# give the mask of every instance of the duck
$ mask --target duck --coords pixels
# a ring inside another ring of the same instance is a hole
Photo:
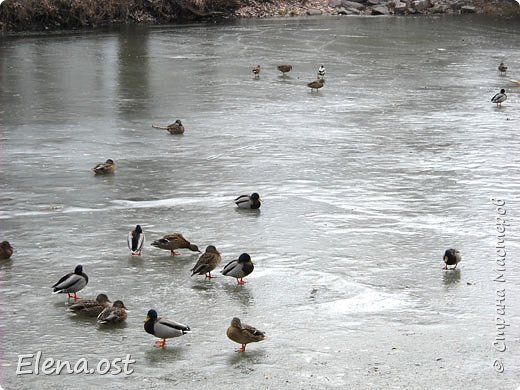
[[[80,298],[75,294],[83,289],[87,285],[89,280],[87,274],[84,273],[82,265],[77,265],[75,268],[73,273],[69,273],[65,275],[61,278],[52,286],[53,290],[53,294],[66,293],[68,294],[68,298],[74,298],[75,301]]]
[[[158,248],[166,250],[170,250],[172,256],[176,255],[175,249],[188,249],[192,251],[201,253],[197,245],[191,243],[186,239],[179,233],[173,233],[165,235],[160,239],[156,240],[150,245]]]
[[[104,309],[109,307],[111,302],[108,298],[107,295],[102,293],[97,296],[95,300],[93,299],[88,299],[80,301],[71,305],[67,310],[71,312],[78,315],[88,317],[97,317]]]
[[[144,325],[144,330],[149,334],[151,334],[161,339],[161,340],[156,341],[155,345],[158,347],[164,348],[166,344],[166,338],[172,338],[179,337],[186,334],[190,332],[189,326],[173,321],[166,319],[160,318],[157,313],[155,309],[150,309],[147,314]]]
[[[171,124],[166,127],[156,126],[157,125],[152,125],[153,128],[166,130],[171,134],[177,135],[184,134],[185,129],[180,119],[178,119],[173,123]]]
[[[499,70],[501,74],[505,74],[508,68],[503,62],[501,62],[498,67],[498,71]]]
[[[277,65],[277,69],[282,72],[282,76],[285,77],[285,74],[291,71],[292,69],[292,65],[287,64]]]
[[[261,201],[260,197],[258,193],[255,192],[250,195],[241,195],[237,197],[234,201],[238,208],[245,209],[259,209],[261,205]]]
[[[326,69],[325,69],[324,65],[321,65],[318,70],[317,75],[317,79],[322,79],[324,78],[326,73]]]
[[[505,92],[505,89],[501,89],[499,93],[495,94],[491,99],[491,103],[492,102],[497,104],[497,107],[501,107],[501,103],[507,100],[507,96]]]
[[[322,78],[318,79],[308,83],[307,85],[310,89],[311,87],[311,92],[315,89],[316,89],[317,93],[319,89],[323,87],[325,83],[325,79]]]
[[[192,273],[191,277],[196,274],[200,275],[204,275],[210,279],[214,277],[211,275],[211,271],[215,269],[219,265],[221,261],[221,257],[215,246],[209,245],[206,249],[204,253],[200,256],[195,266],[191,269]]]
[[[0,243],[0,260],[5,260],[9,259],[12,255],[14,251],[14,249],[8,241],[4,241]]]
[[[145,240],[145,236],[140,225],[136,225],[136,226],[133,230],[128,233],[127,240],[128,246],[131,251],[131,254],[137,256],[141,255],[141,251]]]
[[[252,69],[253,75],[254,73],[254,78],[258,79],[260,75],[261,69],[260,65],[257,65],[256,67]]]
[[[127,318],[127,309],[124,304],[121,300],[116,300],[110,307],[106,307],[97,317],[97,322],[101,324],[106,324],[110,323],[112,324],[124,322]]]
[[[249,254],[247,253],[242,253],[239,258],[230,262],[225,266],[221,272],[224,276],[228,276],[236,278],[238,285],[242,285],[247,283],[242,279],[252,273],[254,269],[254,265]]]
[[[454,265],[453,270],[456,269],[458,264],[461,260],[461,256],[460,251],[456,249],[450,248],[445,251],[443,258],[445,265],[443,269],[448,269],[448,265],[452,266],[453,265]]]
[[[228,338],[233,341],[237,343],[241,344],[241,348],[235,351],[238,352],[245,352],[246,346],[247,344],[264,340],[266,337],[265,332],[259,330],[252,326],[242,323],[238,317],[234,317],[231,321],[231,323],[226,332]]]
[[[111,159],[107,159],[105,163],[100,163],[98,164],[94,167],[92,169],[96,175],[107,174],[112,174],[116,171],[116,166],[115,162]]]

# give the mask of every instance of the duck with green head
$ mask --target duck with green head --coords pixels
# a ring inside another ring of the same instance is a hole
[[[69,298],[79,299],[76,293],[83,289],[87,285],[89,280],[87,274],[84,273],[82,265],[77,265],[75,268],[73,273],[69,273],[65,275],[61,278],[52,286],[53,290],[53,294],[67,293]]]
[[[239,257],[239,258],[230,262],[225,266],[221,272],[223,275],[233,277],[237,279],[238,286],[247,283],[242,279],[252,273],[254,269],[254,265],[249,254],[243,252]]]
[[[155,309],[150,309],[147,314],[144,325],[144,329],[147,333],[155,336],[161,339],[161,340],[156,341],[155,345],[158,347],[164,348],[166,344],[166,339],[171,338],[179,337],[188,333],[190,330],[189,326],[173,321],[166,319],[160,318],[157,313]]]

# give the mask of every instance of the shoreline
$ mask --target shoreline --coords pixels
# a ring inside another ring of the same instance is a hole
[[[0,6],[0,32],[5,33],[57,32],[92,29],[117,25],[157,25],[191,23],[217,19],[268,18],[277,17],[281,18],[311,16],[350,16],[406,16],[472,14],[482,14],[500,17],[520,17],[520,5],[514,0],[406,0],[290,0],[286,1],[276,0],[221,0],[217,1],[197,0],[185,0],[173,4],[168,0],[156,0],[145,5],[137,0],[122,1],[118,0],[73,0],[67,5],[58,0],[50,0],[43,3],[38,0],[5,0]]]

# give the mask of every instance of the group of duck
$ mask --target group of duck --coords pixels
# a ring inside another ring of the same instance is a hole
[[[500,91],[491,98],[491,102],[496,104],[498,106],[496,107],[501,107],[502,103],[507,100],[506,90],[502,88]],[[501,75],[505,75],[509,67],[502,62],[498,65],[498,69]],[[516,83],[514,84],[520,85],[520,80],[511,80],[511,82]]]
[[[316,92],[325,85],[325,78],[326,70],[324,66],[325,65],[321,65],[318,70],[316,79],[306,84],[310,89],[311,87],[311,92],[316,89]],[[293,66],[288,64],[277,65],[277,69],[282,73],[282,77],[286,77],[286,74],[293,70]],[[259,79],[262,69],[260,65],[255,66],[252,70],[255,79]]]
[[[97,295],[96,299],[80,299],[76,294],[88,285],[89,279],[88,275],[83,271],[83,265],[77,265],[74,271],[63,276],[52,286],[54,294],[66,293],[69,299],[74,299],[74,303],[67,310],[73,313],[85,317],[96,317],[99,324],[115,324],[124,322],[127,318],[127,309],[121,300],[117,300],[112,303],[106,294],[102,293]],[[181,336],[190,332],[189,326],[175,321],[159,317],[156,310],[150,309],[147,314],[144,325],[144,331],[159,338],[155,343],[156,347],[164,348],[166,344],[166,339]],[[244,352],[247,344],[266,339],[265,332],[243,323],[238,317],[233,317],[226,333],[228,338],[240,344],[239,352]],[[249,253],[242,253],[238,258],[227,263],[220,272],[224,275],[235,278],[239,286],[246,284],[244,278],[252,273],[255,268]],[[215,245],[208,245],[191,270],[191,275],[204,275],[209,279],[214,278],[211,273],[221,262],[221,256]],[[180,233],[170,233],[154,241],[150,244],[157,248],[170,251],[172,257],[177,255],[176,250],[185,249],[200,253],[198,246],[190,242]],[[146,236],[139,224],[127,234],[127,243],[132,255],[137,256],[141,255]],[[234,200],[237,207],[244,209],[258,209],[261,205],[261,198],[257,192],[250,195],[241,195]],[[96,165],[94,170],[97,174],[104,173],[114,173],[115,167],[113,160],[109,159],[106,163]],[[99,167],[108,165],[114,168],[110,169]],[[12,256],[12,248],[9,243],[11,251],[8,257]],[[3,251],[4,243],[0,246]]]

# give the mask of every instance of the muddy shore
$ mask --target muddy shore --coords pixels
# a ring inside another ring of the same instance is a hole
[[[111,25],[132,24],[162,24],[190,22],[214,18],[246,18],[311,16],[320,15],[390,15],[402,16],[411,15],[454,14],[490,14],[507,17],[511,16],[520,17],[520,7],[515,0],[406,0],[294,0],[285,1],[273,0],[218,0],[214,1],[196,0],[173,1],[169,0],[127,0],[7,0],[0,4],[0,31],[7,32],[62,30],[89,28]]]

